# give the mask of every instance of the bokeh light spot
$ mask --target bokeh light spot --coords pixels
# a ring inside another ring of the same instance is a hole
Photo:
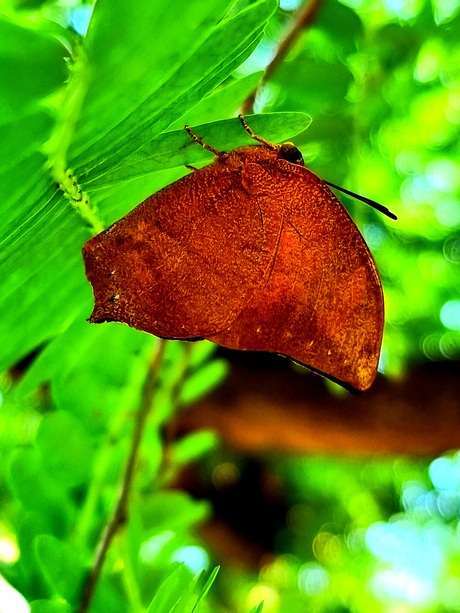
[[[443,61],[443,53],[441,41],[431,38],[422,47],[419,53],[416,63],[414,73],[414,78],[418,81],[424,83],[432,81],[438,77]]]
[[[407,572],[390,569],[387,569],[376,572],[371,581],[371,586],[376,596],[380,598],[384,597],[394,599],[401,599],[414,604],[422,604],[432,596],[433,592],[433,586],[419,578]]]
[[[313,539],[312,548],[316,558],[321,562],[330,564],[331,563],[337,562],[341,554],[342,544],[339,537],[327,532],[321,532]]]
[[[460,331],[454,331],[443,334],[440,340],[440,349],[442,356],[446,358],[451,360],[455,360],[460,359]]]
[[[441,490],[456,490],[460,484],[460,466],[450,458],[436,458],[430,465],[428,469],[428,473],[432,482],[436,489]]]
[[[460,237],[451,237],[445,242],[443,252],[444,250],[444,255],[446,259],[453,263],[460,263]]]
[[[455,192],[460,186],[460,168],[458,164],[451,160],[443,158],[436,158],[428,163],[426,167],[426,172],[429,182],[438,190],[446,192]]]
[[[71,11],[70,18],[70,24],[76,32],[82,36],[86,36],[89,25],[91,18],[94,6],[95,5],[87,5],[76,7]]]
[[[315,596],[325,591],[329,587],[330,581],[328,572],[319,564],[310,563],[303,565],[299,572],[298,579],[299,590],[309,596]]]
[[[387,234],[383,226],[379,224],[375,223],[365,224],[362,229],[363,234],[366,241],[371,250],[376,250],[382,245],[386,238]]]
[[[460,331],[460,300],[450,300],[445,303],[441,308],[440,313],[440,319],[443,325],[447,328],[451,330],[455,330]]]
[[[194,574],[199,572],[204,569],[206,570],[209,566],[209,557],[206,551],[201,546],[185,546],[177,549],[171,557],[171,562],[181,562]]]
[[[153,562],[158,555],[165,546],[175,537],[175,533],[171,530],[166,530],[151,538],[147,541],[142,544],[140,550],[140,557],[144,562],[149,563]]]
[[[280,0],[280,8],[283,10],[288,11],[292,11],[297,9],[302,4],[302,0]]]
[[[224,462],[217,465],[214,469],[212,475],[212,480],[213,484],[217,489],[222,490],[235,485],[239,480],[240,476],[240,472],[238,468],[234,463],[230,462]]]
[[[423,4],[422,0],[384,0],[384,5],[386,6],[390,13],[394,14],[397,17],[404,20],[411,19],[417,16],[417,15],[421,9]]]
[[[445,581],[442,587],[442,596],[441,596],[443,604],[448,611],[460,611],[460,580],[456,577],[452,577]]]
[[[0,561],[7,564],[11,564],[17,561],[19,557],[19,550],[17,546],[16,541],[12,538],[8,536],[0,537]]]
[[[460,0],[431,0],[433,8],[435,22],[439,25],[447,22],[454,18],[460,9]]]
[[[422,340],[421,345],[422,350],[425,356],[429,359],[433,361],[437,361],[443,357],[441,349],[441,341],[442,335],[438,333],[434,333],[425,336]]]
[[[460,201],[454,197],[445,197],[436,202],[435,214],[439,223],[448,228],[456,227],[460,225]]]
[[[250,591],[248,595],[248,608],[250,609],[257,606],[262,602],[264,603],[263,608],[263,613],[278,613],[280,598],[276,590],[269,586],[265,585],[255,585]]]

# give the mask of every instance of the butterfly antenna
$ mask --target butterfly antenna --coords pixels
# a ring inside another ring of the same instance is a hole
[[[388,208],[373,200],[361,195],[355,193],[342,187],[332,183],[328,181],[323,181],[328,185],[356,199],[361,201],[382,213],[393,220],[397,220],[397,216],[391,212]]]

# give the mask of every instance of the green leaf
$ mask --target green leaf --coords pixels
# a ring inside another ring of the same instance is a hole
[[[90,430],[92,435],[105,431],[107,423],[120,408],[137,407],[147,363],[158,339],[123,325],[113,324],[96,325],[88,323],[82,313],[81,317],[44,349],[28,371],[17,390],[21,394],[29,394],[44,383],[51,383],[54,401],[59,409],[71,413]]]
[[[171,613],[193,613],[197,611],[208,593],[219,571],[219,567],[214,568],[210,575],[201,589],[199,589],[199,593],[195,594],[197,587],[205,573],[202,571],[198,573],[192,578],[185,567],[180,566],[162,585],[156,594],[149,607],[147,613],[156,609],[152,609],[153,605]]]
[[[209,507],[205,502],[193,500],[187,493],[180,491],[163,491],[144,498],[142,505],[139,507],[138,512],[142,519],[146,531],[151,535],[158,534],[164,531],[172,531],[177,532],[186,530],[197,523],[207,518],[209,514]]]
[[[217,566],[212,571],[201,591],[198,597],[196,602],[191,611],[191,613],[194,613],[197,609],[199,605],[204,599],[208,593],[214,582],[219,572],[220,568],[221,567]]]
[[[60,535],[65,535],[74,516],[74,510],[66,491],[47,475],[42,462],[40,454],[37,449],[25,448],[18,449],[11,455],[7,469],[7,481],[13,494],[27,510],[34,511],[41,516],[41,520],[50,532]]]
[[[103,613],[107,612],[114,613],[126,613],[132,610],[129,605],[126,598],[126,592],[117,580],[118,576],[114,581],[114,576],[103,574],[97,584],[91,604],[89,609],[89,613]]]
[[[33,22],[23,18],[14,22],[3,16],[0,19],[0,124],[20,116],[34,106],[43,98],[62,86],[67,76],[67,69],[64,59],[68,52],[64,45],[55,37],[45,31],[45,20],[40,21],[41,30]]]
[[[235,114],[249,95],[257,88],[264,73],[262,72],[256,72],[239,79],[232,79],[214,90],[194,107],[170,126],[168,130],[183,129],[185,124],[196,125],[224,119]]]
[[[185,131],[185,129],[165,133],[148,143],[138,151],[127,156],[120,165],[112,170],[107,170],[101,175],[94,174],[94,179],[90,173],[86,178],[85,185],[86,189],[93,189],[105,186],[151,174],[167,168],[184,167],[185,173],[185,166],[212,160],[213,154],[196,144]],[[292,137],[308,128],[311,122],[310,116],[304,113],[275,113],[273,114],[247,116],[246,120],[254,132],[273,142],[278,142]],[[194,131],[198,135],[207,143],[220,150],[228,151],[238,146],[256,143],[242,127],[239,119],[230,119],[192,127]]]
[[[284,106],[290,110],[301,108],[308,108],[309,112],[317,118],[319,113],[327,113],[331,115],[348,106],[347,96],[348,90],[354,80],[352,74],[340,61],[313,57],[306,47],[293,61],[284,63],[274,77],[277,85],[285,94]],[[299,69],[305,73],[302,79],[298,79]]]
[[[14,526],[18,548],[20,553],[19,559],[14,566],[4,566],[2,571],[9,582],[13,585],[27,598],[46,598],[50,597],[50,592],[37,566],[35,555],[31,545],[36,536],[51,531],[49,518],[36,511],[30,511],[26,508],[19,507]],[[30,586],[34,586],[32,591]]]
[[[318,17],[315,21],[315,27],[327,36],[324,41],[324,53],[332,55],[331,49],[343,60],[347,56],[356,52],[357,48],[357,43],[363,38],[363,25],[356,12],[350,8],[338,2],[334,3],[324,3],[321,7]]]
[[[86,570],[75,550],[65,543],[50,535],[39,535],[35,539],[33,544],[38,564],[51,589],[57,594],[72,604],[77,603],[80,597]]]
[[[92,462],[94,451],[90,439],[81,422],[76,417],[65,411],[59,411],[46,415],[41,422],[37,434],[36,443],[41,452],[44,464],[49,474],[65,488],[71,488],[85,483],[91,477]]]
[[[5,18],[0,18],[0,122],[2,126],[2,151],[0,155],[0,196],[4,218],[0,231],[2,300],[0,307],[0,335],[7,340],[0,358],[0,370],[45,339],[45,335],[39,333],[37,338],[30,339],[30,327],[37,328],[42,320],[53,321],[53,309],[47,314],[35,308],[37,286],[46,294],[49,289],[47,274],[49,267],[43,268],[44,254],[53,253],[63,268],[62,247],[65,243],[65,232],[60,237],[60,242],[48,252],[47,242],[50,213],[56,213],[60,202],[51,178],[44,172],[46,157],[39,151],[50,135],[54,119],[37,105],[65,82],[67,69],[64,59],[69,53],[55,33],[64,39],[63,32],[56,25],[43,19],[36,22],[17,17],[14,23]],[[33,283],[34,291],[30,291],[31,265],[41,270],[43,283]],[[60,282],[51,294],[59,295]],[[58,229],[62,218],[53,227]],[[18,313],[18,305],[22,305],[22,311]]]
[[[14,167],[22,163],[27,162],[27,159],[37,151],[49,137],[54,123],[53,117],[47,112],[41,109],[34,109],[20,117],[9,120],[1,125],[2,135],[2,146],[0,149],[0,174],[6,177],[5,172],[11,169],[15,172]],[[12,181],[8,179],[7,185],[2,188],[9,192],[11,189]]]
[[[150,97],[162,87],[162,96],[166,97],[169,86],[177,70],[193,53],[212,32],[230,4],[229,0],[213,0],[201,3],[186,3],[178,10],[171,10],[171,5],[163,0],[138,1],[127,3],[122,0],[105,0],[96,4],[87,35],[86,53],[90,75],[90,80],[76,140],[72,148],[74,155],[78,155],[107,134],[143,105],[148,109]],[[116,130],[122,137],[126,138],[128,121],[126,125]],[[106,142],[115,145],[116,137],[112,134]],[[99,150],[105,149],[106,145],[99,142]]]
[[[222,383],[228,374],[228,365],[226,361],[221,359],[208,362],[196,372],[190,374],[184,382],[180,394],[180,403],[185,406],[194,403],[214,389]]]
[[[71,613],[71,607],[66,603],[54,600],[35,600],[30,603],[30,613]]]
[[[217,345],[209,341],[203,340],[189,345],[190,349],[189,358],[189,366],[191,370],[196,369],[200,366],[208,361],[217,350]]]
[[[165,579],[157,591],[148,608],[146,613],[179,613],[178,605],[188,597],[193,586],[193,581],[188,570],[181,564]]]
[[[245,60],[261,38],[266,21],[276,9],[276,0],[259,0],[239,13],[200,33],[195,53],[184,52],[181,57],[176,55],[176,44],[171,45],[171,35],[168,31],[168,50],[176,58],[170,63],[172,71],[168,68],[164,76],[165,64],[157,62],[156,67],[161,67],[161,78],[157,81],[148,79],[148,73],[143,74],[132,90],[137,92],[139,86],[146,87],[149,83],[150,91],[143,90],[143,100],[140,105],[138,93],[125,119],[119,118],[125,114],[118,110],[118,104],[110,106],[105,100],[103,108],[99,108],[94,118],[85,119],[85,109],[82,120],[83,127],[79,132],[79,137],[72,150],[71,163],[78,175],[85,171],[89,179],[95,174],[100,175],[116,166],[132,153],[157,136],[190,108],[194,106],[215,87],[225,80],[240,63]],[[98,147],[90,147],[90,135],[101,134],[97,127],[101,115],[108,115],[115,128],[98,138]],[[197,39],[194,19],[183,24],[180,38],[192,29],[192,36]],[[131,55],[133,49],[138,45],[139,37],[137,33],[132,47],[126,39],[121,42],[125,54]],[[117,84],[112,81],[110,85],[114,91],[124,91]],[[122,63],[118,65],[116,73],[127,72]],[[161,2],[161,6],[169,9],[169,5]],[[159,3],[151,3],[155,10]],[[95,98],[89,94],[87,100]],[[163,52],[162,58],[165,62],[166,58]],[[114,109],[109,114],[106,109]]]
[[[3,242],[0,263],[2,273],[0,277],[0,337],[6,340],[0,350],[0,370],[9,366],[39,345],[64,330],[84,307],[87,313],[91,309],[91,289],[86,286],[80,252],[81,246],[88,235],[75,213],[70,210],[68,202],[65,198],[53,193],[51,187],[46,192],[44,184],[51,180],[44,178],[42,168],[44,160],[34,158],[35,169],[24,169],[24,175],[19,168],[12,179],[14,186],[20,185],[31,191],[15,202],[4,202],[5,227],[9,227],[9,232]],[[41,187],[42,196],[38,196],[37,191]],[[35,181],[35,187],[29,184]]]
[[[171,461],[173,465],[178,466],[186,465],[202,457],[213,450],[218,446],[220,440],[217,434],[212,431],[201,430],[187,435],[182,438],[174,444],[171,454]]]

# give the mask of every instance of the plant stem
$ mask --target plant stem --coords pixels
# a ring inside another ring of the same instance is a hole
[[[157,341],[152,338],[136,359],[132,361],[126,375],[125,382],[118,395],[115,414],[110,419],[109,427],[105,435],[105,443],[101,445],[95,460],[92,479],[74,531],[73,537],[75,546],[79,547],[86,546],[92,538],[94,517],[99,513],[98,509],[102,492],[105,486],[108,473],[112,471],[114,446],[124,435],[127,421],[133,419],[126,413],[126,406],[131,406],[135,403],[139,403],[139,394],[138,390],[142,390],[146,375],[144,365],[149,361]]]
[[[315,19],[321,4],[323,0],[307,0],[303,6],[298,11],[292,24],[285,37],[281,40],[276,53],[269,65],[267,67],[263,78],[260,84],[248,97],[244,102],[241,109],[243,115],[252,112],[257,91],[260,86],[269,81],[299,37],[303,30],[312,24]]]
[[[152,358],[146,377],[136,420],[130,449],[119,491],[115,506],[104,529],[96,550],[96,554],[85,585],[78,611],[84,613],[88,611],[98,581],[110,546],[119,528],[127,521],[129,500],[133,485],[139,449],[148,416],[152,407],[155,389],[166,344],[165,340],[160,339]]]
[[[59,102],[54,102],[57,118],[50,138],[44,146],[44,150],[48,157],[48,163],[51,175],[58,184],[77,213],[89,227],[92,234],[98,234],[104,230],[104,224],[100,218],[97,208],[92,204],[88,195],[78,183],[72,172],[68,167],[68,153],[75,134],[77,123],[80,117],[88,87],[90,71],[88,67],[88,62],[82,45],[75,48],[73,60],[69,64],[69,79],[66,87]]]

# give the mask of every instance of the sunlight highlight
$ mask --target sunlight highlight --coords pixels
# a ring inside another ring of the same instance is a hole
[[[160,553],[167,544],[174,539],[175,533],[171,530],[166,530],[156,535],[147,541],[142,544],[140,550],[140,557],[144,562],[148,563],[152,563]]]
[[[247,598],[247,603],[249,608],[253,608],[259,605],[263,601],[264,604],[263,609],[263,613],[278,613],[279,609],[280,597],[276,590],[269,586],[265,585],[255,585],[250,591]]]
[[[8,564],[13,564],[18,560],[19,556],[19,550],[16,543],[13,539],[8,536],[0,537],[0,562]]]
[[[384,0],[384,4],[390,13],[399,18],[405,20],[412,19],[417,16],[422,8],[423,4],[422,0]]]
[[[299,572],[298,581],[299,589],[308,596],[315,596],[327,590],[330,584],[330,578],[329,574],[320,564],[308,563],[303,565]]]
[[[0,613],[30,613],[30,608],[24,597],[16,590],[0,575]]]
[[[171,562],[181,562],[194,574],[209,568],[209,557],[205,549],[199,546],[184,546],[175,551],[171,558]]]
[[[454,18],[458,14],[460,10],[460,0],[431,0],[432,2],[435,22],[439,25],[447,22]]]
[[[460,331],[460,300],[450,300],[445,303],[442,307],[440,313],[440,319],[443,325],[448,329]]]

